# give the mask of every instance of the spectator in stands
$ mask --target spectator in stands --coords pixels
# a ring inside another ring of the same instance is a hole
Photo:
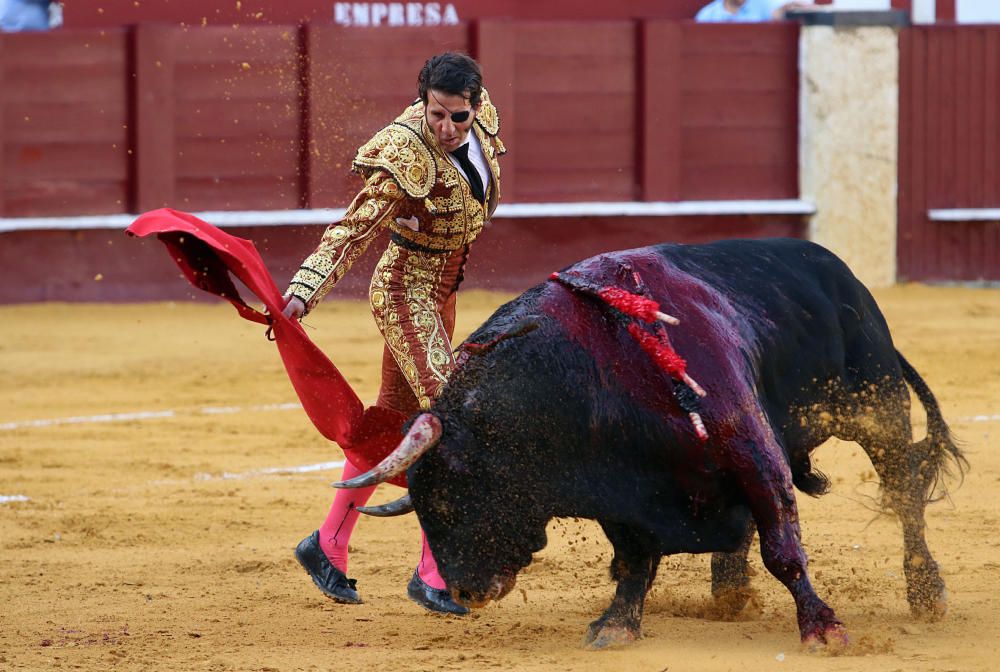
[[[384,228],[392,235],[370,282],[370,297],[374,318],[385,339],[381,387],[376,405],[407,417],[430,407],[456,365],[451,342],[454,330],[456,297],[470,246],[496,208],[499,197],[499,156],[506,151],[498,136],[499,118],[483,85],[479,64],[464,54],[449,52],[428,59],[417,77],[418,99],[358,150],[352,168],[365,178],[365,184],[342,219],[328,227],[315,251],[305,259],[286,292],[285,316],[298,319],[315,307]],[[375,487],[338,491],[323,526],[299,544],[295,555],[322,592],[338,602],[360,603],[353,578],[347,579],[348,541],[359,514],[356,508],[365,504]],[[424,536],[422,557],[407,588],[409,597],[428,610],[465,615],[469,610],[451,599]],[[349,462],[344,467],[344,480],[362,473]]]
[[[811,3],[785,0],[714,0],[696,13],[695,20],[699,22],[710,23],[735,22],[762,22],[784,19],[786,10],[812,7]]]
[[[48,30],[50,26],[50,0],[0,0],[0,32],[41,31]]]

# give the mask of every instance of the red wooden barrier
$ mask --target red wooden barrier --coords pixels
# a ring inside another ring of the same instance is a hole
[[[797,133],[796,24],[720,26],[652,21],[531,22],[494,20],[477,24],[377,31],[328,26],[195,27],[144,25],[125,31],[65,31],[1,36],[0,103],[5,112],[0,137],[4,147],[2,211],[7,216],[116,213],[172,206],[187,210],[253,210],[346,205],[359,184],[348,170],[356,147],[414,98],[416,73],[426,57],[449,48],[470,51],[483,61],[487,84],[501,112],[503,136],[511,151],[504,163],[504,202],[689,200],[797,197]]]
[[[899,277],[906,280],[1000,280],[1000,221],[932,221],[927,213],[929,209],[1000,208],[1000,140],[997,121],[1000,116],[1000,26],[930,26],[909,28],[900,35],[900,93],[898,231]]]
[[[776,199],[798,197],[797,149],[798,103],[798,23],[744,25],[647,22],[643,33],[644,150],[644,200],[721,200],[755,198]]]
[[[126,212],[128,208],[128,180],[129,142],[126,61],[126,32],[117,28],[104,31],[63,31],[50,34],[7,34],[0,37],[0,98],[2,154],[0,214],[11,217],[40,214],[65,215]]]

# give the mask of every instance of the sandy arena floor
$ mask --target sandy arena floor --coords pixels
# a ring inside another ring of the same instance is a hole
[[[734,623],[710,619],[708,556],[667,557],[647,604],[643,640],[630,649],[593,653],[578,647],[587,624],[604,610],[614,591],[606,573],[611,548],[594,523],[558,520],[550,526],[550,542],[507,599],[461,620],[428,614],[405,598],[405,586],[419,555],[416,519],[362,520],[354,537],[351,571],[367,603],[344,607],[323,599],[291,556],[294,545],[323,519],[339,469],[276,471],[340,460],[341,452],[316,434],[296,402],[277,355],[257,326],[241,320],[227,304],[35,305],[0,309],[0,598],[0,670],[485,670],[793,671],[960,672],[1000,670],[1000,452],[994,444],[1000,432],[1000,290],[905,286],[877,292],[900,348],[930,383],[973,467],[953,497],[930,508],[928,538],[950,588],[951,613],[937,624],[911,621],[903,592],[901,533],[895,520],[873,512],[874,474],[857,445],[832,442],[817,451],[819,467],[834,478],[834,492],[820,500],[800,498],[804,535],[815,585],[851,630],[852,648],[839,658],[801,652],[791,598],[752,554],[758,603]],[[328,302],[310,320],[313,335],[365,399],[374,398],[381,344],[366,307],[362,303]],[[505,296],[469,292],[459,306],[461,336],[485,319]],[[386,485],[374,501],[393,499],[400,491]],[[156,415],[129,418],[100,416],[140,412]]]

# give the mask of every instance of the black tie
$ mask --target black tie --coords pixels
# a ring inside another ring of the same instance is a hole
[[[470,160],[468,155],[470,144],[466,143],[450,153],[456,159],[466,175],[473,195],[481,204],[485,201],[485,195],[482,180],[478,171]]]

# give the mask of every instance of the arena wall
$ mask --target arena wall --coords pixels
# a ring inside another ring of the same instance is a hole
[[[797,198],[797,24],[712,26],[658,20],[552,22],[484,20],[468,25],[392,29],[392,41],[380,32],[329,25],[225,27],[145,24],[125,29],[75,30],[0,36],[0,75],[8,85],[0,89],[4,189],[0,201],[0,269],[5,301],[150,299],[177,295],[147,276],[155,266],[120,237],[121,216],[166,206],[188,211],[288,211],[346,207],[360,183],[348,169],[356,148],[411,101],[416,69],[429,54],[446,49],[467,49],[483,62],[490,91],[499,108],[509,155],[503,163],[503,203],[547,207],[578,203],[695,204],[665,217],[657,207],[623,218],[519,215],[508,224],[503,213],[474,252],[488,270],[471,285],[520,290],[561,266],[598,251],[671,240],[709,240],[723,236],[802,235],[802,214],[811,210]],[[260,245],[278,277],[304,256],[320,233],[268,228],[266,216],[247,234]],[[108,230],[72,228],[74,220],[49,220],[50,216],[109,216]],[[719,211],[712,202],[755,201],[757,206]],[[156,272],[174,279],[172,268]],[[294,247],[275,241],[300,240]]]
[[[900,54],[900,150],[898,247],[901,280],[942,281],[1000,282],[1000,85],[1000,26],[966,26],[917,26],[902,34]]]

